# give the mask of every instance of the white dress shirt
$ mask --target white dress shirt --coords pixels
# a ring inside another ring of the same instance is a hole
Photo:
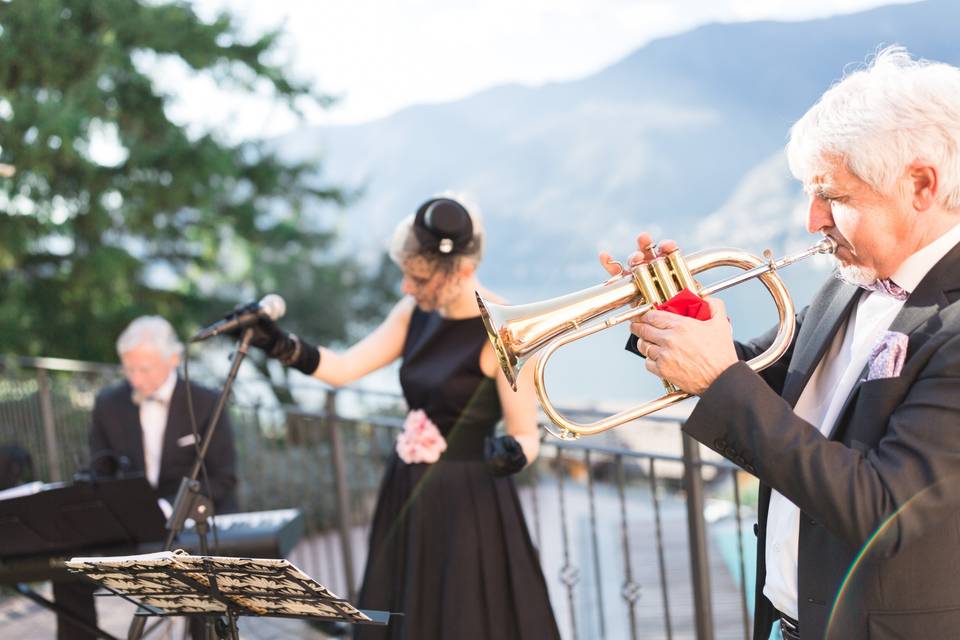
[[[872,350],[903,307],[904,302],[880,293],[863,292],[845,327],[841,327],[804,389],[794,409],[795,414],[816,427],[827,437],[831,434],[840,411],[855,386]],[[773,490],[766,522],[766,544],[765,549],[766,577],[763,592],[776,608],[794,619],[798,619],[798,552],[800,509],[778,492]],[[923,278],[944,255],[960,242],[960,224],[906,259],[890,279],[908,292],[912,292]]]
[[[144,471],[147,480],[155,489],[158,485],[165,430],[169,411],[169,406],[177,380],[176,370],[172,370],[166,381],[152,394],[140,402],[139,413],[142,435],[144,458]]]

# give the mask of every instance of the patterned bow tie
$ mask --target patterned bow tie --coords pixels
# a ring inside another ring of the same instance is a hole
[[[883,279],[879,279],[868,285],[859,285],[863,288],[868,291],[882,294],[902,302],[906,300],[910,293],[888,278]]]
[[[131,399],[134,404],[140,406],[140,405],[153,403],[164,407],[168,405],[168,401],[160,397],[154,395],[144,396],[136,392],[131,394]]]
[[[836,272],[836,277],[845,282],[861,288],[869,292],[881,294],[902,302],[906,300],[910,292],[904,289],[888,278],[878,279],[869,284],[865,284],[857,282],[853,282],[848,279],[843,277],[840,272]]]

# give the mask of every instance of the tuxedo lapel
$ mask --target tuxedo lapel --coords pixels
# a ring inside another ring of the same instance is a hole
[[[186,413],[186,395],[183,381],[178,378],[168,407],[167,418],[164,431],[163,446],[159,468],[162,476],[165,469],[165,465],[176,458],[175,452],[178,446],[177,442],[181,435],[182,418]]]
[[[926,322],[955,300],[960,287],[960,244],[952,249],[928,272],[908,298],[903,308],[892,323],[889,330],[906,334],[911,336],[907,357],[914,353],[919,344],[915,344],[914,335]]]
[[[138,405],[134,404],[132,398],[132,388],[127,384],[117,403],[115,409],[118,420],[118,438],[122,445],[118,447],[116,453],[120,455],[127,455],[130,459],[131,468],[141,471],[145,469],[143,442],[143,434]]]
[[[891,324],[889,331],[911,335],[927,321],[949,304],[942,288],[923,287],[923,282],[916,292],[910,295],[903,308]],[[914,350],[916,349],[908,349],[908,355]],[[910,348],[916,346],[911,344]]]
[[[929,335],[924,329],[925,324],[956,299],[956,294],[960,286],[960,278],[955,275],[960,267],[960,244],[945,255],[928,273],[909,296],[901,310],[890,325],[888,331],[906,334],[908,338],[906,359],[916,352]],[[846,399],[830,436],[834,440],[841,439],[849,422],[846,415],[854,403],[862,385],[866,380],[870,365],[869,360],[860,373],[857,382]]]
[[[812,302],[805,324],[813,321],[812,329],[804,325],[798,338],[783,390],[782,396],[791,406],[795,406],[805,386],[834,338],[839,327],[847,320],[855,302],[859,299],[861,288],[837,281],[837,289],[825,291],[825,300]],[[826,307],[822,313],[817,313],[818,307]]]

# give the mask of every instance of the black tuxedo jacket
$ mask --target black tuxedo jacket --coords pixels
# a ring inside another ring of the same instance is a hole
[[[799,620],[803,640],[824,638],[851,639],[935,638],[960,637],[960,303],[960,247],[955,247],[924,277],[888,330],[909,335],[906,361],[898,377],[866,381],[866,368],[849,396],[829,438],[794,414],[793,408],[810,376],[862,292],[833,278],[798,317],[799,328],[790,351],[778,363],[757,375],[743,362],[728,368],[704,394],[684,427],[685,432],[760,478],[755,640],[767,640],[776,612],[762,593],[765,577],[765,524],[772,487],[801,508],[798,569]],[[756,341],[737,346],[742,359],[749,359],[769,346],[775,331]]]
[[[130,471],[143,472],[145,467],[139,408],[132,402],[130,385],[126,382],[102,391],[96,398],[89,437],[92,467],[99,473],[109,472],[110,461],[125,457],[128,461]],[[186,383],[178,378],[170,403],[163,443],[157,495],[172,502],[175,497],[182,479],[190,474],[196,456],[187,402]],[[205,459],[210,486],[203,485],[203,493],[213,499],[218,513],[225,513],[236,509],[235,490],[236,480],[234,439],[227,412],[223,412]],[[191,392],[198,429],[203,437],[216,404],[219,394],[191,383]]]

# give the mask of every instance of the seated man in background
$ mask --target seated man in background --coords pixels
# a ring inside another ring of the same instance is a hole
[[[184,349],[169,322],[159,316],[143,316],[133,321],[117,339],[117,348],[126,381],[103,390],[96,398],[89,437],[92,470],[100,475],[142,472],[153,487],[167,517],[182,479],[190,474],[199,442],[192,428],[188,406],[187,385],[176,373]],[[228,418],[224,412],[207,451],[205,461],[207,481],[201,474],[201,492],[212,499],[218,514],[235,510],[235,455],[233,434]],[[80,582],[54,582],[54,596],[57,603],[83,619],[96,624],[92,585]],[[200,439],[204,437],[218,398],[218,393],[190,382],[190,393]],[[58,616],[58,639],[80,640],[95,637],[71,624],[66,618]]]

